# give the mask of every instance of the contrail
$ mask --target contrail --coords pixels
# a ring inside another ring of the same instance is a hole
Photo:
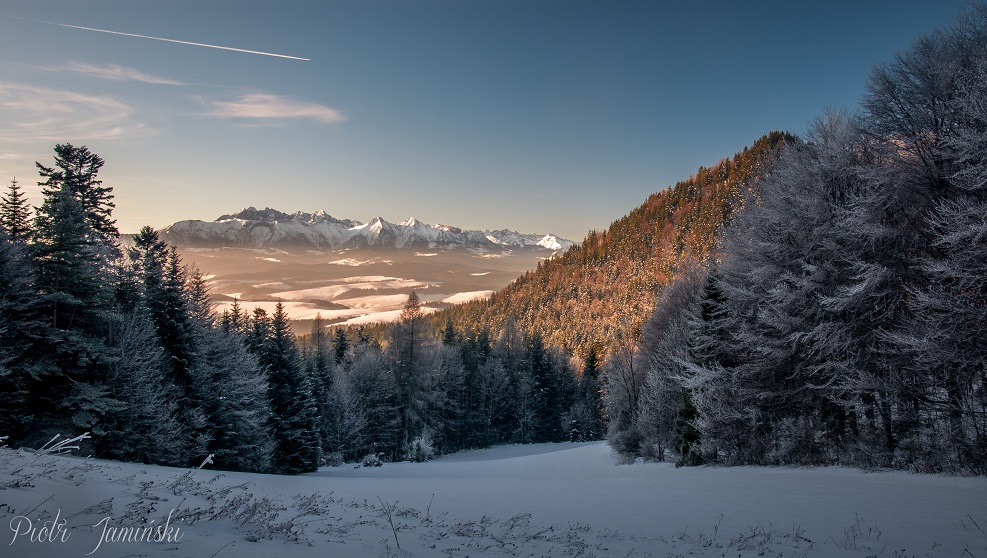
[[[273,53],[210,44],[194,42],[137,34],[94,28],[67,24],[26,18],[7,15],[3,17],[69,28],[92,31],[117,35],[147,39],[180,44],[203,47],[267,56],[304,61],[309,61],[312,59]]]

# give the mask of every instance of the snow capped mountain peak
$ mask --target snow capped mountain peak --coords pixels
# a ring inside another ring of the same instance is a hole
[[[234,213],[222,216],[212,222],[192,220],[178,222],[162,230],[162,237],[173,244],[189,246],[274,247],[301,247],[327,250],[366,247],[407,249],[416,248],[439,249],[466,249],[483,252],[533,248],[555,251],[567,249],[576,243],[551,235],[523,234],[505,229],[494,231],[466,230],[448,225],[431,225],[411,217],[395,225],[378,216],[365,224],[358,221],[334,218],[322,209],[313,213],[297,212],[290,215],[271,208],[257,209],[251,206]]]
[[[236,213],[220,216],[216,221],[224,221],[236,219],[241,220],[278,221],[291,219],[291,216],[269,207],[259,211],[255,207],[251,206],[242,209]]]

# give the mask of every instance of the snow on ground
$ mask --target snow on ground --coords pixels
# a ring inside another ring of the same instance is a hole
[[[333,300],[334,303],[341,304],[351,308],[360,309],[372,309],[384,311],[388,311],[402,308],[408,301],[409,295],[405,294],[393,294],[391,295],[375,295],[359,297],[345,298],[337,298]]]
[[[433,285],[410,279],[406,279],[383,277],[369,277],[365,278],[349,278],[342,280],[342,284],[335,284],[312,288],[272,293],[268,296],[276,299],[291,300],[303,300],[316,299],[331,300],[351,291],[416,288],[427,288]]]
[[[345,325],[363,325],[394,322],[401,316],[403,309],[387,311],[372,312],[348,319],[342,323]],[[437,312],[439,309],[423,306],[420,311],[425,314],[431,314]]]
[[[293,320],[312,320],[319,314],[323,318],[329,320],[348,318],[365,314],[365,311],[357,309],[331,309],[319,308],[316,304],[304,302],[283,301],[282,303],[287,314]],[[241,310],[249,314],[256,308],[263,308],[269,316],[274,314],[278,301],[242,301],[238,303]],[[228,310],[232,310],[233,301],[220,301],[215,304],[214,309],[217,315],[221,315]]]
[[[281,281],[276,281],[274,282],[268,282],[257,284],[252,285],[252,287],[257,289],[270,288],[278,288],[282,289],[289,288],[291,286]]]
[[[374,263],[374,260],[368,260],[362,261],[351,258],[343,258],[345,259],[335,260],[327,263],[338,265],[342,265],[356,267],[370,264]]]
[[[475,300],[479,300],[488,298],[494,294],[494,291],[490,290],[483,290],[481,291],[475,291],[458,293],[443,299],[442,302],[450,304],[459,304]]]
[[[277,556],[309,557],[608,556],[837,556],[984,556],[987,552],[987,479],[861,471],[839,468],[677,468],[668,464],[618,465],[604,443],[507,446],[455,454],[425,464],[389,463],[379,468],[329,467],[312,474],[290,477],[167,468],[0,450],[0,545],[4,555],[19,558],[105,556],[247,558]],[[161,527],[161,543],[132,539],[158,535],[142,526]],[[130,533],[130,543],[116,536]]]

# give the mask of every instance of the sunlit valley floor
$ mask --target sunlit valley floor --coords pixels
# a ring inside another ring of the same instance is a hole
[[[411,292],[415,290],[428,312],[473,299],[487,297],[552,255],[551,251],[540,249],[508,250],[495,253],[475,253],[470,251],[353,249],[332,251],[224,248],[185,248],[180,252],[187,263],[194,263],[208,278],[217,312],[221,315],[237,299],[242,309],[249,312],[255,307],[265,308],[270,314],[278,301],[283,301],[289,315],[296,323],[296,333],[308,333],[307,322],[319,314],[328,323],[358,324],[394,320]]]

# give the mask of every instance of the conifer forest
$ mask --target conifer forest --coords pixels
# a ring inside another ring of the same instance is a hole
[[[193,267],[151,227],[123,236],[114,223],[114,189],[99,178],[105,160],[85,146],[58,143],[51,160],[36,163],[42,203],[31,207],[17,178],[0,201],[0,434],[10,446],[38,447],[57,434],[91,433],[88,453],[113,460],[187,466],[210,456],[219,469],[296,474],[330,465],[428,459],[441,454],[505,443],[607,440],[623,459],[674,460],[677,464],[842,465],[987,475],[987,7],[973,7],[952,26],[921,37],[909,49],[874,67],[859,108],[825,112],[800,135],[773,131],[740,152],[660,192],[603,231],[590,231],[582,243],[524,275],[489,299],[470,302],[428,315],[413,291],[396,322],[369,327],[336,327],[319,318],[301,332],[281,305],[272,313],[238,304],[218,315],[212,308],[206,271]]]

